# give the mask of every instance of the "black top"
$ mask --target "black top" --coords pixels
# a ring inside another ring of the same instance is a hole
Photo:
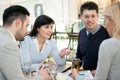
[[[89,37],[86,32],[86,28],[83,28],[79,33],[78,43],[76,57],[81,59],[81,60],[83,63],[83,69],[86,70],[95,70],[97,66],[98,57],[98,53],[99,47],[102,41],[110,37],[108,33],[104,27],[102,25],[101,27],[93,36],[91,33]]]

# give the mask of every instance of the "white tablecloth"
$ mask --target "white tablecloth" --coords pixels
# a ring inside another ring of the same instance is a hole
[[[84,71],[81,71],[78,73],[80,77],[79,80],[92,80],[93,78],[93,77],[90,71],[88,70]],[[58,79],[56,80],[73,80],[71,77],[70,75],[69,77],[70,71],[68,71],[64,73],[58,73],[56,78]]]

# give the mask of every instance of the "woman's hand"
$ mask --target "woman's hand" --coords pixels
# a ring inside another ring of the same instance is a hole
[[[62,59],[65,55],[69,55],[70,53],[69,49],[67,48],[65,48],[61,50],[59,54],[59,55]]]

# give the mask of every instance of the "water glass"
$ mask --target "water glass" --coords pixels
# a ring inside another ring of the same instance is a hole
[[[52,78],[52,80],[56,80],[57,70],[57,65],[54,64],[50,66],[49,69],[50,74]]]
[[[31,63],[27,62],[29,63],[24,63],[23,68],[24,70],[22,71],[24,71],[27,78],[31,78],[32,75],[31,72],[32,74],[31,70],[32,72],[31,68],[32,70]]]

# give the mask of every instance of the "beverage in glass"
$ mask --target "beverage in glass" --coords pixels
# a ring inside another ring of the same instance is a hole
[[[80,70],[81,64],[81,62],[79,58],[73,58],[72,64],[72,68],[74,68],[78,70]]]

